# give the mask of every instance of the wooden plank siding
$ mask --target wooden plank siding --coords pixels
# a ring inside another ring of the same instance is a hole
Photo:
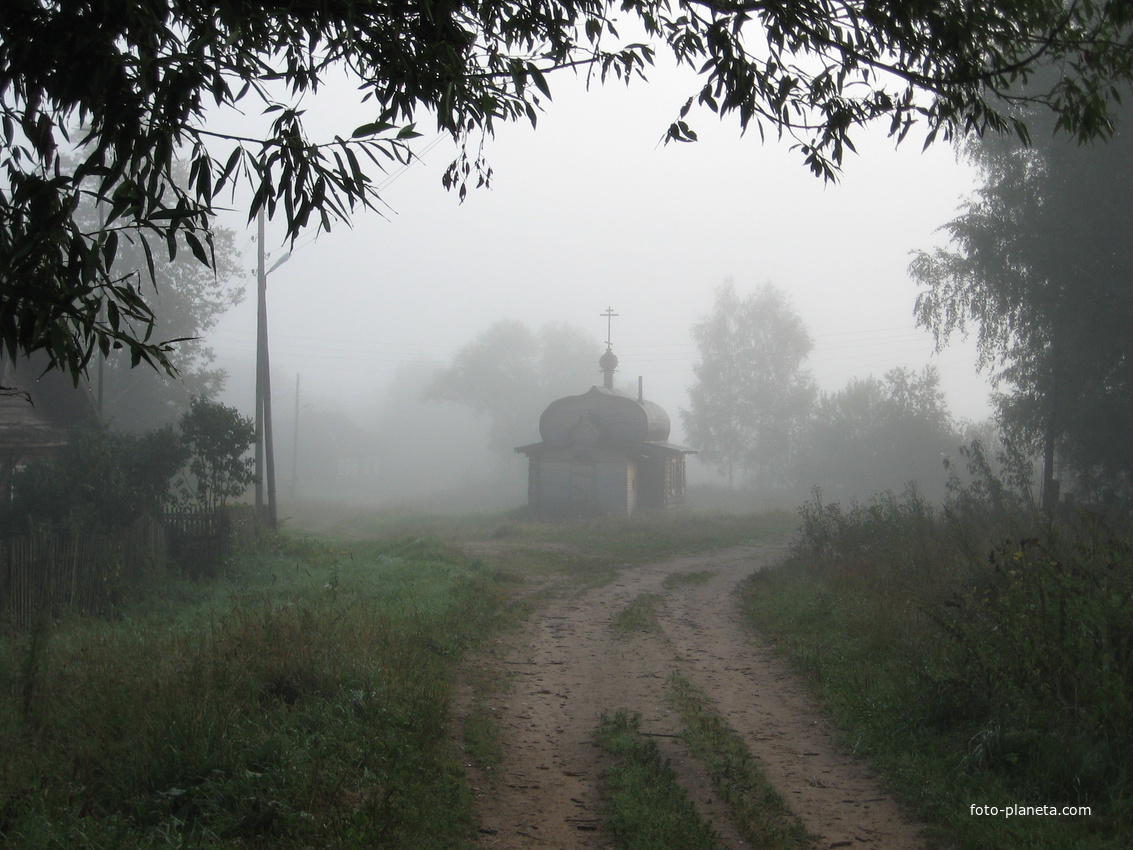
[[[539,513],[567,516],[585,516],[607,513],[632,513],[637,503],[637,487],[635,465],[624,460],[542,460],[529,464],[528,496],[530,505]]]

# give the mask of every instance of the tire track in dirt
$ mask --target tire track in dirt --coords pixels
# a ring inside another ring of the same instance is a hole
[[[924,846],[916,827],[902,818],[895,803],[861,763],[841,750],[800,684],[768,647],[753,641],[738,624],[731,592],[739,581],[781,553],[775,546],[748,546],[623,570],[613,583],[576,597],[554,599],[517,633],[505,636],[491,649],[470,660],[468,665],[506,671],[514,682],[506,693],[492,695],[485,704],[499,723],[504,761],[491,775],[471,769],[482,848],[602,848],[611,844],[598,828],[598,778],[607,761],[591,740],[602,713],[624,708],[642,714],[641,730],[653,737],[705,818],[713,823],[726,847],[747,847],[728,818],[699,762],[690,757],[678,735],[681,723],[665,702],[665,681],[675,669],[708,694],[731,728],[740,734],[772,782],[818,840],[817,846],[910,850]],[[663,634],[615,635],[609,628],[610,618],[641,593],[664,594],[657,613]],[[661,585],[668,574],[711,569],[716,574],[705,584],[682,583],[667,592]],[[471,708],[471,688],[458,686],[454,713],[459,723]]]

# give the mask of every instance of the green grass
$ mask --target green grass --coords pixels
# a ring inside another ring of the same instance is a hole
[[[452,663],[497,622],[503,589],[493,570],[446,547],[413,538],[396,542],[334,545],[282,540],[274,551],[251,557],[226,582],[196,588],[174,582],[177,605],[155,603],[117,622],[83,621],[46,628],[0,645],[0,836],[12,848],[213,846],[454,848],[468,846],[470,799],[459,757],[449,735],[448,698]]]
[[[633,515],[552,521],[533,519],[523,509],[504,514],[429,515],[393,512],[386,510],[357,510],[304,523],[301,517],[292,521],[297,529],[348,539],[369,539],[408,534],[457,542],[506,544],[535,554],[522,565],[540,570],[557,560],[568,569],[645,563],[661,558],[778,538],[795,533],[799,523],[796,513],[784,510],[755,513],[709,513],[640,511]]]
[[[492,667],[478,666],[465,671],[472,694],[471,705],[463,721],[461,730],[463,741],[464,753],[470,764],[482,771],[491,772],[497,769],[503,760],[503,751],[496,715],[489,705],[490,698],[507,691],[514,684],[514,674],[500,672]]]
[[[596,736],[597,743],[613,757],[613,764],[603,774],[601,788],[604,803],[603,824],[621,850],[721,850],[715,832],[699,816],[693,804],[662,757],[653,741],[643,738],[639,732],[640,718],[622,710],[613,715],[603,715]]]
[[[610,626],[615,632],[625,634],[636,632],[658,632],[660,628],[656,613],[656,607],[662,598],[659,594],[643,593],[636,597],[623,608],[612,615],[610,621]]]
[[[432,515],[386,509],[323,509],[306,518],[300,516],[290,521],[293,528],[318,535],[334,535],[350,541],[386,537],[395,529],[430,539],[440,539],[471,552],[482,553],[504,579],[520,582],[548,581],[556,585],[543,593],[583,593],[608,584],[624,568],[693,553],[787,538],[796,533],[800,522],[793,512],[778,510],[756,513],[639,511],[633,515],[550,521],[532,518],[524,508],[506,513]],[[536,595],[526,601],[529,610],[543,598]]]
[[[465,752],[471,764],[481,770],[489,772],[496,770],[503,761],[503,750],[500,742],[499,729],[492,712],[482,705],[477,704],[472,706],[463,723],[463,736]]]
[[[805,850],[814,846],[802,823],[770,783],[740,737],[709,707],[710,701],[681,675],[674,672],[668,682],[668,695],[670,702],[680,715],[683,723],[682,735],[693,755],[703,762],[718,795],[728,806],[735,824],[752,846],[768,850]]]
[[[798,526],[798,518],[789,512],[744,515],[730,514],[698,514],[679,512],[643,512],[628,517],[616,516],[562,523],[515,522],[510,527],[516,539],[532,538],[572,546],[592,557],[614,564],[641,564],[689,553],[706,551],[782,537],[794,532]]]
[[[711,570],[702,570],[700,571],[671,573],[664,579],[662,587],[666,590],[672,590],[682,586],[697,585],[707,584],[711,579],[715,577],[716,572]]]
[[[753,575],[740,588],[740,602],[751,625],[777,644],[812,683],[826,709],[844,731],[846,744],[875,763],[896,793],[943,845],[964,848],[1116,848],[1133,846],[1133,780],[1129,736],[1133,707],[1130,643],[1130,546],[1097,529],[1038,530],[1022,541],[1014,526],[992,526],[974,503],[970,519],[961,503],[947,517],[905,500],[883,499],[842,512],[825,507],[824,520],[810,507],[816,527],[785,565]],[[1091,806],[1090,816],[979,817],[971,813],[971,806]],[[958,529],[987,526],[986,537],[973,538]]]
[[[469,761],[489,771],[501,760],[499,740],[490,712],[472,710],[461,747],[453,743],[448,709],[454,666],[468,648],[527,616],[555,586],[590,587],[607,582],[624,565],[783,535],[798,523],[791,517],[652,515],[557,524],[531,521],[519,515],[448,518],[360,514],[332,524],[342,536],[327,540],[285,534],[266,540],[205,583],[160,574],[132,591],[117,620],[69,619],[0,641],[0,843],[16,848],[85,847],[157,848],[203,846],[456,848],[469,846],[471,795],[462,765]],[[463,554],[481,545],[485,559]],[[484,681],[485,693],[504,684]]]

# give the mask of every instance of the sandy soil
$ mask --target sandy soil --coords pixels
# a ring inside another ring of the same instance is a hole
[[[490,775],[470,767],[477,799],[482,848],[598,848],[612,846],[598,827],[598,780],[605,763],[602,752],[591,743],[601,713],[625,708],[642,716],[642,730],[653,736],[704,816],[713,823],[726,847],[749,847],[729,821],[725,805],[716,798],[699,762],[688,754],[678,736],[680,719],[667,708],[664,693],[666,679],[675,669],[708,694],[731,728],[741,735],[767,775],[823,848],[845,847],[908,850],[924,847],[916,826],[903,819],[895,803],[862,764],[838,746],[801,685],[766,644],[761,644],[738,626],[731,593],[737,582],[781,553],[767,546],[739,548],[624,570],[614,583],[582,595],[551,600],[525,627],[469,661],[468,673],[478,667],[509,674],[513,686],[487,701],[502,731],[504,762]],[[662,634],[618,635],[610,630],[609,618],[641,593],[665,594],[658,611]],[[661,584],[670,573],[712,570],[715,576],[706,584],[682,583],[667,591]],[[471,688],[460,686],[454,710],[458,723],[471,709]]]

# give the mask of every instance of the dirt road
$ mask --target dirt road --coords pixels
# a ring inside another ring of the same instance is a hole
[[[652,734],[705,818],[712,822],[727,847],[749,847],[728,820],[727,809],[715,796],[699,762],[689,755],[679,737],[679,719],[665,703],[666,678],[676,670],[707,694],[730,727],[740,734],[768,777],[823,848],[845,847],[908,850],[924,847],[916,827],[901,818],[896,805],[862,765],[838,746],[801,686],[767,647],[753,641],[736,621],[732,591],[736,583],[781,553],[767,546],[739,548],[623,570],[614,583],[578,596],[554,599],[523,628],[469,663],[507,672],[514,682],[506,692],[487,698],[503,736],[504,763],[489,775],[472,769],[480,824],[480,845],[486,848],[595,848],[611,846],[598,827],[598,783],[604,756],[591,742],[601,714],[624,708],[642,715],[642,731]],[[642,593],[664,594],[657,610],[661,633],[614,634],[609,619]],[[707,571],[714,573],[707,583],[680,583],[667,590],[662,584],[669,574]],[[458,722],[471,708],[470,688],[461,687],[454,707]]]

